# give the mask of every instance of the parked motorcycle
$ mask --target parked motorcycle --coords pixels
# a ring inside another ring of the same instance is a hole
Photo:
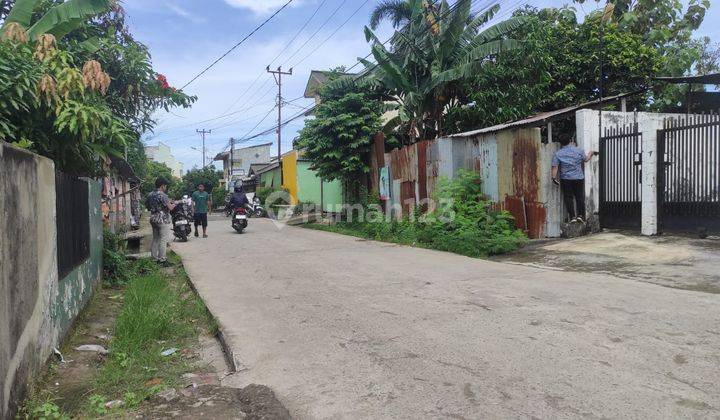
[[[230,217],[232,214],[233,210],[229,203],[232,196],[232,194],[227,194],[224,200],[225,206],[225,215],[226,217]]]
[[[249,215],[252,217],[265,217],[266,213],[264,208],[261,203],[260,199],[258,197],[254,197],[252,202],[248,203]]]
[[[191,207],[187,202],[187,200],[181,200],[175,207],[171,213],[173,225],[173,232],[175,237],[182,242],[186,242],[191,233],[191,228],[192,212]]]
[[[248,220],[247,210],[243,207],[236,207],[232,213],[232,226],[238,233],[242,233],[245,228],[246,228],[248,224]]]

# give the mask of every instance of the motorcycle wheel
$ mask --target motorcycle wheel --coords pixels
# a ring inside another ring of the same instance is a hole
[[[254,213],[255,217],[262,218],[260,217],[264,217],[264,211],[261,209],[256,209]]]
[[[186,242],[188,241],[188,237],[186,231],[183,229],[178,232],[178,239],[182,242]]]

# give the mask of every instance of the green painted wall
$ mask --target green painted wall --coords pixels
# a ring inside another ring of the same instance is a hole
[[[321,204],[321,180],[316,174],[316,172],[310,169],[311,162],[299,160],[297,163],[298,197],[300,201],[305,203],[309,202],[317,204]],[[337,181],[328,182],[324,181],[322,184],[322,202],[324,211],[336,211],[343,202],[341,182]]]
[[[88,259],[65,277],[58,280],[58,293],[55,298],[50,311],[52,319],[60,337],[63,337],[71,326],[75,318],[85,306],[89,300],[102,276],[103,230],[102,216],[100,207],[101,199],[101,188],[100,183],[94,180],[87,179],[89,191],[88,195],[90,214],[90,255]]]
[[[276,169],[266,172],[261,175],[261,185],[265,187],[280,187],[281,183],[280,171],[277,167]]]

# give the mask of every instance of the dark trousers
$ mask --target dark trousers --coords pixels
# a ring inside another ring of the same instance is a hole
[[[561,179],[560,181],[565,205],[568,213],[572,219],[578,216],[585,218],[585,202],[584,179],[580,180],[569,180]],[[575,204],[577,204],[577,212],[576,209]]]

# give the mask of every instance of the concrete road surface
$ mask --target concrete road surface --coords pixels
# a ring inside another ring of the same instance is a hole
[[[211,220],[208,239],[192,238],[188,244],[175,244],[196,287],[219,322],[244,370],[228,378],[225,383],[235,386],[257,383],[270,386],[297,419],[413,418],[475,419],[482,418],[720,418],[720,295],[674,289],[602,275],[569,272],[491,262],[444,253],[370,241],[300,228],[277,229],[270,221],[253,219],[246,233],[239,235],[230,230],[228,219]]]

